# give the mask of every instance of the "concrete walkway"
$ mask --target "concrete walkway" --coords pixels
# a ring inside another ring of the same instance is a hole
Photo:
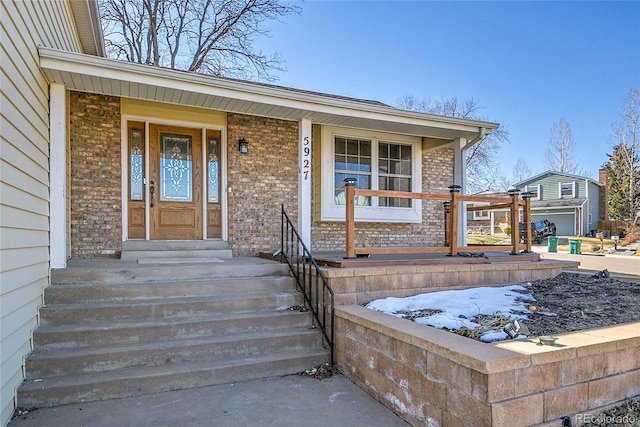
[[[539,253],[542,259],[551,259],[575,261],[580,262],[579,270],[585,270],[591,272],[601,271],[606,269],[611,273],[615,273],[623,275],[629,275],[640,276],[640,256],[608,254],[570,254],[566,252],[554,253],[549,253],[546,245],[536,245],[532,247],[533,251]]]
[[[16,418],[9,423],[9,427],[70,427],[89,426],[93,427],[200,426],[230,427],[335,426],[372,426],[407,427],[406,423],[346,378],[338,374],[323,380],[297,375],[289,376],[147,395],[143,396],[39,409]]]

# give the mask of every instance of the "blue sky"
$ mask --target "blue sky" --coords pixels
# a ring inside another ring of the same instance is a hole
[[[278,51],[286,62],[286,71],[277,74],[277,84],[322,92],[376,100],[395,106],[402,95],[410,94],[420,98],[438,99],[456,97],[460,100],[476,97],[485,108],[480,112],[484,119],[498,122],[508,127],[511,141],[500,149],[500,156],[505,177],[511,178],[513,166],[519,157],[524,157],[533,174],[544,172],[544,155],[553,125],[565,116],[571,125],[578,161],[587,175],[597,178],[597,172],[611,151],[611,124],[619,119],[622,101],[633,87],[640,87],[640,1],[626,2],[611,1],[605,2],[577,1],[559,2],[411,1],[309,1],[302,3],[302,15],[287,17],[284,23],[270,23],[271,37],[257,42],[256,46],[267,53]]]

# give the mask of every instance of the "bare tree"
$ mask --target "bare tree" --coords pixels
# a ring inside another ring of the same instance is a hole
[[[545,166],[550,170],[563,173],[576,174],[582,173],[580,167],[575,158],[575,146],[572,135],[570,124],[566,118],[562,117],[559,122],[553,124],[550,137],[545,154]]]
[[[519,157],[517,161],[512,170],[512,178],[514,183],[518,183],[523,181],[531,177],[532,173],[523,157]]]
[[[256,77],[263,80],[273,80],[270,71],[281,70],[282,61],[278,54],[268,55],[253,49],[254,37],[269,34],[263,23],[270,20],[279,20],[283,17],[300,11],[300,7],[293,3],[280,0],[99,0],[107,52],[110,57],[157,66],[229,77],[249,78]]]
[[[466,152],[467,188],[469,193],[478,193],[488,191],[499,191],[506,190],[508,186],[507,180],[501,170],[498,154],[501,144],[509,141],[509,130],[501,125],[483,140],[475,144]],[[410,94],[405,94],[396,103],[397,108],[422,112],[426,113],[466,119],[485,120],[479,113],[483,108],[477,99],[471,98],[461,102],[455,97],[435,101],[429,98],[420,99]]]
[[[613,193],[611,186],[615,185],[621,194],[617,195],[622,205],[612,210],[620,212],[619,219],[628,217],[631,222],[640,210],[640,89],[632,88],[628,96],[622,101],[622,110],[620,114],[620,120],[612,125],[614,135],[610,138],[614,145],[614,149],[607,166],[616,170],[609,170],[614,178],[610,183],[610,194]]]

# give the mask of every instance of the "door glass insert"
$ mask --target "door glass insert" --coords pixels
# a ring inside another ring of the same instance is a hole
[[[161,173],[160,194],[160,200],[165,201],[178,201],[191,202],[193,198],[192,161],[192,137],[187,135],[165,134],[161,134],[160,175]]]
[[[208,145],[208,202],[213,203],[219,203],[219,170],[218,147],[218,138],[209,138]]]
[[[141,130],[135,129],[131,129],[130,142],[130,196],[131,200],[143,200],[143,134]]]

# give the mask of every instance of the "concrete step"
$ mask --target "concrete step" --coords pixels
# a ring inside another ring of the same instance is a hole
[[[329,358],[328,351],[319,348],[304,349],[224,359],[207,359],[194,362],[170,363],[154,366],[132,367],[108,371],[40,378],[35,378],[24,382],[18,391],[18,402],[21,407],[48,407],[84,401],[84,402],[159,392],[178,389],[193,388],[267,377],[293,374],[327,362]]]
[[[125,322],[119,320],[109,323],[84,324],[44,325],[35,330],[33,337],[34,350],[39,351],[63,348],[73,348],[114,344],[137,343],[155,340],[166,340],[180,338],[189,338],[221,336],[246,332],[272,331],[290,328],[310,328],[312,324],[312,319],[308,312],[286,310],[260,313],[253,312],[249,313],[218,314],[207,317],[165,318],[161,319]]]
[[[222,278],[226,279],[248,277],[275,276],[288,276],[288,265],[258,258],[236,258],[226,259],[221,262],[199,262],[197,258],[177,264],[167,263],[145,264],[117,259],[72,260],[66,269],[54,269],[51,273],[52,284],[110,283],[134,283],[184,281]]]
[[[40,308],[41,325],[62,324],[73,324],[122,321],[140,319],[154,319],[193,316],[209,316],[213,314],[284,310],[294,305],[302,305],[302,294],[294,291],[288,292],[273,292],[236,295],[206,296],[146,299],[127,301],[114,301],[79,303],[46,305]]]
[[[153,241],[131,240],[123,242],[121,256],[121,260],[135,260],[139,263],[161,262],[156,260],[165,260],[165,262],[184,262],[183,259],[196,258],[223,259],[228,258],[232,258],[233,254],[227,242],[223,242],[219,240],[169,240]]]
[[[229,249],[229,243],[219,240],[133,240],[128,240],[123,242],[122,243],[122,251],[171,251],[194,250],[222,250]]]
[[[298,292],[285,264],[258,258],[201,259],[164,259],[146,258],[147,264],[117,259],[72,260],[66,270],[52,270],[52,285],[45,290],[45,304],[40,310],[40,326],[34,333],[34,351],[25,361],[26,380],[18,391],[18,405],[26,407],[42,407],[212,385],[300,372],[330,360],[330,354],[322,346],[322,334],[312,326],[312,313],[286,310],[303,304],[302,294]],[[195,250],[216,250],[208,247]]]
[[[263,276],[261,277],[249,277],[202,280],[195,281],[153,282],[133,284],[129,283],[91,283],[52,285],[45,289],[44,296],[45,304],[63,304],[77,302],[116,301],[155,298],[169,298],[189,296],[222,295],[228,295],[263,292],[280,292],[295,290],[295,282],[293,278],[282,276]]]
[[[193,362],[202,359],[210,359],[244,357],[255,357],[262,354],[279,351],[299,350],[304,348],[321,347],[321,337],[314,328],[295,328],[277,331],[248,332],[234,335],[153,341],[148,342],[86,347],[71,349],[61,349],[32,353],[25,362],[28,379],[106,371],[136,366],[154,366],[175,363]]]

